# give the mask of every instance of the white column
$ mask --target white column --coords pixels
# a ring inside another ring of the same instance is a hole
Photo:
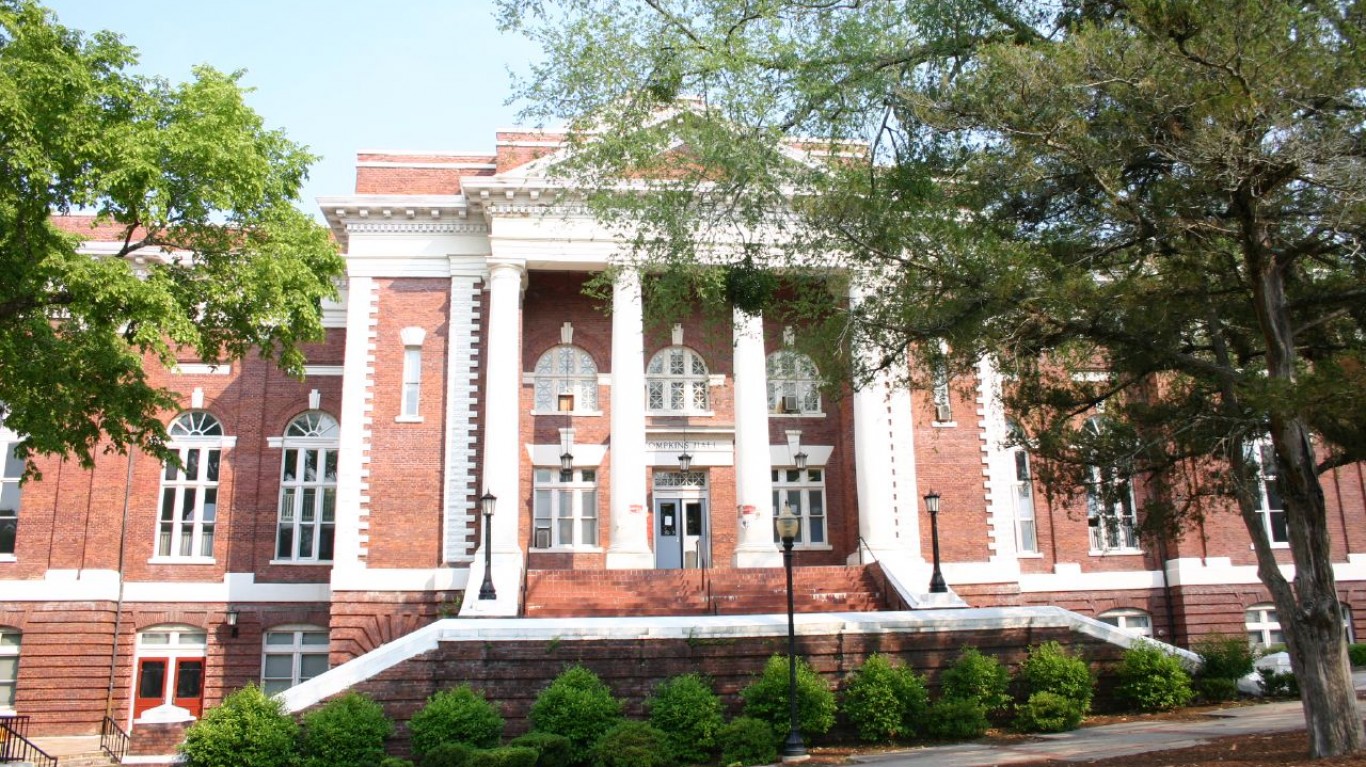
[[[331,576],[334,588],[354,587],[355,582],[364,580],[366,565],[363,557],[368,509],[368,459],[374,372],[374,351],[376,340],[376,290],[373,278],[350,276],[348,282],[345,350],[344,355],[338,462],[335,553]]]
[[[853,413],[856,481],[859,510],[859,533],[865,545],[875,551],[896,548],[898,543],[895,526],[895,510],[892,491],[893,463],[892,455],[893,439],[889,406],[889,389],[884,378],[879,375],[875,380],[853,393],[852,409]]]
[[[614,284],[612,312],[610,438],[610,542],[606,557],[606,567],[610,569],[652,568],[654,564],[646,527],[645,394],[643,327],[643,310],[639,274],[630,269],[621,271]]]
[[[762,318],[736,308],[733,313],[735,448],[736,495],[740,518],[735,557],[735,567],[776,567],[782,564],[781,555],[773,539],[773,519],[771,471],[772,467],[769,443],[766,371]]]
[[[496,496],[497,502],[490,527],[492,538],[492,577],[497,599],[481,600],[477,596],[484,578],[485,536],[482,528],[460,615],[493,616],[516,616],[520,593],[522,557],[517,535],[519,514],[524,505],[520,487],[520,475],[521,307],[523,264],[514,262],[491,262],[489,279],[488,344],[485,354],[484,412],[481,424],[484,436],[480,494],[486,491]]]

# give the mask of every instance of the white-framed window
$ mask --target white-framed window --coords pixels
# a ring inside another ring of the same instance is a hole
[[[540,549],[553,548],[594,548],[599,545],[597,475],[596,469],[574,469],[568,472],[557,468],[535,468],[534,505],[532,547]]]
[[[1257,466],[1257,493],[1258,511],[1261,516],[1270,541],[1274,545],[1279,544],[1288,545],[1289,539],[1286,512],[1278,487],[1277,464],[1274,446],[1269,438],[1263,438],[1252,444],[1251,456]]]
[[[598,401],[598,369],[591,355],[581,348],[570,344],[562,344],[551,348],[539,357],[534,370],[534,410],[542,412],[552,412],[560,410],[560,395],[570,395],[572,399],[572,412],[597,412],[599,408]]]
[[[163,472],[158,520],[157,557],[180,559],[199,559],[212,558],[217,517],[219,476],[223,445],[223,427],[216,417],[204,411],[193,411],[179,415],[168,428],[170,440],[168,447],[179,457],[179,464],[168,461]]]
[[[400,415],[404,418],[416,418],[420,416],[420,404],[422,365],[422,354],[420,346],[406,346],[404,350]]]
[[[1135,552],[1139,551],[1137,531],[1136,506],[1131,479],[1120,467],[1113,465],[1092,465],[1087,468],[1086,499],[1091,551],[1095,553],[1124,552]],[[1094,435],[1098,435],[1102,427],[1099,418],[1090,418],[1084,427]]]
[[[14,556],[16,551],[17,529],[21,498],[21,482],[25,469],[25,462],[18,456],[16,439],[6,439],[7,432],[0,430],[0,449],[4,455],[3,468],[0,472],[0,558],[9,558]]]
[[[794,542],[795,546],[820,547],[828,546],[828,521],[824,493],[824,470],[820,468],[810,468],[803,470],[792,468],[777,468],[772,471],[773,505],[775,519],[774,540],[779,541],[776,525],[776,517],[786,507],[801,520],[800,530]]]
[[[932,401],[934,408],[934,420],[937,423],[945,424],[953,422],[952,393],[947,365],[941,361],[934,364],[932,378]]]
[[[10,712],[14,710],[21,641],[21,632],[13,628],[0,626],[0,712]]]
[[[1034,489],[1029,454],[1023,445],[1015,444],[1009,450],[1012,466],[1012,500],[1016,523],[1017,543],[1017,552],[1031,554],[1038,553],[1036,518],[1034,499]],[[1015,423],[1009,423],[1008,427],[1017,440],[1021,430]]]
[[[768,355],[766,362],[768,407],[771,414],[798,415],[822,414],[819,373],[813,361],[806,355],[791,349],[783,349]]]
[[[333,417],[321,411],[309,411],[294,418],[287,427],[284,435],[275,559],[299,562],[327,562],[333,559],[334,546],[339,424]]]
[[[263,654],[261,683],[262,689],[267,695],[274,695],[302,682],[306,681],[328,670],[328,657],[329,635],[327,629],[310,625],[279,626],[265,632],[263,639]]]
[[[1351,606],[1345,603],[1339,603],[1339,608],[1345,639],[1349,644],[1355,643],[1355,634]]]
[[[1272,603],[1262,603],[1248,607],[1245,612],[1245,625],[1250,645],[1255,648],[1264,648],[1274,645],[1284,644],[1284,637],[1275,607]]]
[[[1135,608],[1120,608],[1106,611],[1097,616],[1097,619],[1129,633],[1150,638],[1153,637],[1153,627],[1151,614],[1143,610]]]
[[[646,369],[647,411],[659,413],[702,413],[710,410],[708,369],[701,356],[688,347],[676,345],[662,349],[652,357]]]

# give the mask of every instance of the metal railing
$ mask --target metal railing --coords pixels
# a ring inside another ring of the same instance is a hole
[[[57,767],[58,760],[41,749],[27,739],[29,717],[17,715],[0,715],[0,763],[15,762],[31,763],[37,767]]]
[[[114,761],[121,763],[127,750],[129,736],[111,717],[105,716],[101,726],[101,750]]]

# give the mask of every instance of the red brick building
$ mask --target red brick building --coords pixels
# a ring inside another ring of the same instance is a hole
[[[1179,644],[1208,631],[1248,632],[1272,643],[1278,628],[1239,517],[1217,513],[1180,539],[1150,547],[1133,534],[1135,502],[1050,507],[1030,479],[1027,455],[1004,447],[1008,426],[989,367],[968,385],[911,393],[882,383],[833,399],[820,393],[815,366],[792,346],[802,329],[737,312],[727,328],[697,317],[665,329],[645,325],[637,277],[622,270],[606,308],[584,294],[583,283],[626,254],[621,241],[543,172],[554,135],[500,132],[495,154],[361,152],[355,194],[319,200],[349,264],[341,303],[326,308],[327,338],[310,350],[306,377],[297,381],[254,359],[215,367],[190,358],[153,376],[183,394],[183,410],[165,415],[184,469],[163,466],[142,454],[104,457],[92,471],[65,460],[42,460],[43,480],[20,485],[17,462],[5,463],[0,510],[0,711],[28,715],[43,734],[92,732],[107,713],[122,726],[180,721],[249,681],[280,691],[448,617],[703,614],[764,609],[739,593],[782,563],[771,520],[785,506],[802,519],[795,555],[799,584],[830,609],[1055,605]],[[1339,581],[1350,631],[1353,605],[1366,605],[1366,472],[1355,464],[1325,477]],[[932,489],[941,495],[940,540],[948,595],[930,594],[930,521],[921,498]],[[848,597],[875,562],[880,594],[867,605]],[[1272,491],[1264,515],[1276,538],[1284,536]],[[481,599],[487,533],[493,598]],[[479,499],[494,496],[486,532]],[[91,230],[90,252],[100,251],[100,230]]]

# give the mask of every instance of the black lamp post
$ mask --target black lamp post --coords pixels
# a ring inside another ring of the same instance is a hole
[[[940,557],[937,524],[937,516],[939,509],[940,495],[932,490],[923,497],[931,521],[933,568],[929,588],[929,593],[947,593],[947,586],[940,568]]]
[[[485,569],[483,581],[478,596],[479,600],[489,600],[496,599],[496,594],[491,575],[491,521],[496,504],[496,496],[486,490],[480,499],[481,510],[483,515],[485,539]]]
[[[789,680],[790,731],[783,745],[782,752],[782,759],[785,763],[802,761],[808,758],[799,727],[796,676],[796,659],[793,584],[793,547],[794,541],[800,530],[800,519],[791,513],[790,506],[785,504],[782,513],[777,517],[776,526],[783,548],[784,564],[786,575],[787,595]]]

